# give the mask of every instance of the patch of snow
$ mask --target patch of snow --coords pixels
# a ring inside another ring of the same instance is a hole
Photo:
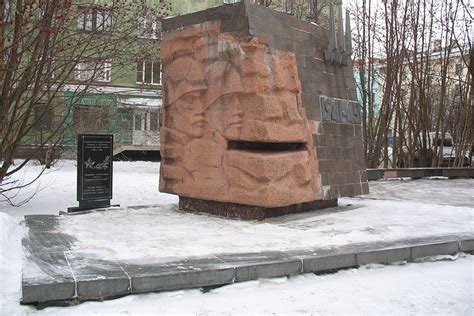
[[[27,310],[19,306],[21,294],[21,277],[23,257],[21,242],[24,232],[24,227],[21,226],[19,217],[14,217],[4,213],[0,212],[0,315],[19,315],[21,310]]]
[[[156,98],[120,98],[119,102],[124,106],[132,106],[137,107],[135,106],[152,107],[161,107],[162,105],[162,99]]]
[[[470,233],[474,224],[474,208],[439,205],[401,201],[360,200],[347,198],[341,199],[342,205],[349,203],[353,206],[339,206],[338,211],[313,212],[266,220],[261,222],[251,221],[232,220],[201,214],[197,215],[179,212],[175,204],[143,209],[120,209],[74,216],[62,216],[58,228],[63,232],[78,238],[74,250],[85,251],[100,249],[109,259],[126,260],[165,260],[169,258],[210,255],[218,253],[229,253],[291,250],[330,246],[340,246],[352,243],[384,241],[391,241],[408,238],[428,237],[445,234]]]
[[[440,176],[433,176],[431,177],[427,177],[428,180],[446,180],[450,179],[448,177]]]

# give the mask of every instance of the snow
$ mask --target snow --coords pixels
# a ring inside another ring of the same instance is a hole
[[[5,203],[0,203],[0,211],[13,216],[22,216],[32,214],[57,214],[61,211],[66,211],[68,207],[79,206],[76,197],[76,162],[71,160],[60,160],[53,168],[47,169],[41,178],[32,186],[23,191],[14,201],[19,202],[24,198],[28,197],[38,190],[32,201],[18,208],[12,207]],[[177,203],[178,199],[175,195],[166,194],[158,192],[159,170],[159,163],[153,162],[114,162],[113,185],[113,195],[112,204],[119,204],[123,207],[138,205],[162,204]],[[24,182],[33,178],[41,171],[41,166],[31,162],[16,176]]]
[[[156,98],[120,98],[120,103],[124,106],[133,106],[152,107],[161,107],[162,105],[162,99]]]
[[[62,217],[59,227],[61,231],[78,239],[74,246],[74,250],[87,251],[102,251],[105,258],[112,260],[165,259],[187,256],[199,256],[223,253],[233,253],[306,249],[329,246],[339,246],[351,243],[400,240],[406,238],[428,237],[447,234],[468,233],[472,231],[474,214],[474,208],[426,204],[402,201],[390,201],[347,199],[341,199],[345,202],[350,201],[352,205],[339,207],[337,212],[316,212],[283,218],[270,219],[264,222],[231,220],[205,215],[188,214],[177,211],[175,204],[136,210],[112,210],[105,212],[96,212],[92,214]]]
[[[19,314],[19,301],[21,290],[21,271],[23,256],[23,252],[21,248],[21,239],[24,233],[23,229],[20,225],[21,218],[17,217],[13,217],[1,212],[0,213],[0,315],[12,315]],[[6,312],[10,310],[13,312]]]
[[[337,211],[324,211],[268,220],[261,222],[230,220],[204,215],[187,214],[176,211],[177,196],[158,192],[159,162],[114,162],[114,198],[111,202],[122,207],[137,205],[153,205],[145,208],[133,209],[122,208],[83,215],[61,217],[60,229],[78,238],[76,249],[103,252],[111,257],[120,259],[157,258],[164,260],[169,257],[210,254],[219,252],[270,251],[330,245],[343,245],[348,243],[471,232],[474,222],[473,196],[474,180],[465,179],[449,180],[383,181],[371,182],[371,194],[361,198],[343,198]],[[474,313],[474,257],[469,255],[434,258],[442,261],[391,266],[371,265],[327,275],[318,276],[311,274],[287,278],[265,279],[226,286],[204,293],[199,290],[192,290],[135,295],[104,302],[90,302],[67,308],[51,307],[38,311],[32,307],[19,305],[23,254],[20,241],[26,229],[19,223],[25,214],[55,214],[77,204],[75,194],[76,164],[72,161],[60,161],[52,169],[48,170],[36,187],[30,188],[30,193],[40,189],[30,202],[19,208],[14,208],[4,203],[0,205],[0,315],[14,315],[35,314],[56,315],[123,314],[138,315],[151,313],[168,314],[271,314],[319,314],[454,314],[465,315]],[[20,177],[26,180],[32,177],[41,167],[30,163]],[[26,197],[29,192],[24,192],[18,198]]]

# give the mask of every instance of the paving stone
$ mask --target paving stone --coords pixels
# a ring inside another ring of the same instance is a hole
[[[205,258],[201,259],[193,259],[180,261],[151,264],[129,263],[120,263],[132,280],[132,293],[137,293],[170,290],[227,284],[233,283],[234,279],[234,269],[231,267],[223,267],[222,261],[216,258]]]
[[[344,268],[356,266],[356,254],[337,254],[336,255],[332,255],[312,257],[303,258],[303,273],[323,271]]]
[[[112,297],[130,293],[130,279],[117,262],[101,259],[105,256],[99,253],[71,252],[67,252],[66,255],[77,282],[77,295],[79,299],[92,299]]]
[[[24,303],[55,301],[76,298],[83,300],[112,297],[129,293],[138,293],[220,285],[260,278],[285,276],[293,274],[323,271],[350,267],[370,263],[386,263],[409,259],[410,251],[412,259],[437,255],[452,254],[458,251],[459,247],[464,251],[472,251],[474,247],[474,237],[471,232],[450,235],[425,237],[383,242],[360,243],[306,250],[231,254],[224,254],[207,258],[191,258],[187,259],[161,258],[161,262],[150,264],[143,264],[143,262],[127,262],[121,263],[99,259],[104,256],[99,253],[91,254],[80,252],[66,252],[67,260],[63,252],[28,254],[24,266],[22,287]]]
[[[22,303],[28,303],[44,302],[51,301],[72,299],[75,295],[75,283],[74,278],[63,252],[54,252],[50,253],[28,254],[25,259],[23,264],[22,281]]]
[[[373,251],[358,253],[356,256],[357,264],[362,265],[372,263],[390,263],[405,260],[409,260],[410,256],[410,250],[409,246],[404,248],[394,248],[381,250]]]
[[[25,224],[28,228],[30,232],[37,232],[50,231],[55,229],[58,223],[58,216],[54,215],[28,215],[24,216],[25,220]]]
[[[465,240],[460,240],[459,243],[459,247],[461,251],[466,252],[474,252],[474,239],[469,239]]]
[[[263,252],[261,253],[254,253],[232,254],[218,256],[225,264],[227,266],[235,268],[235,281],[239,282],[241,281],[254,280],[260,278],[264,278],[277,277],[296,274],[301,272],[302,268],[301,260],[296,258],[292,258],[281,252]]]
[[[72,249],[72,245],[76,240],[75,238],[69,235],[58,232],[42,231],[29,231],[27,235],[22,239],[22,245],[27,251],[31,253],[50,252],[54,252],[67,251]]]
[[[243,281],[254,280],[261,278],[282,277],[280,276],[294,275],[300,273],[302,270],[302,264],[301,260],[293,260],[289,261],[278,261],[266,263],[253,264],[237,267],[235,271],[235,281],[239,282]]]
[[[459,251],[459,246],[457,241],[452,241],[450,242],[438,243],[415,246],[411,247],[411,254],[412,260],[430,256],[443,255],[449,255],[454,254]]]
[[[384,171],[381,169],[367,169],[367,176],[369,181],[379,180],[383,178],[384,176]]]

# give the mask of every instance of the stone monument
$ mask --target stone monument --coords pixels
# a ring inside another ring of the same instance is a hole
[[[348,50],[343,49],[335,33],[297,19],[282,13],[245,2],[215,8],[165,20],[163,24],[163,39],[161,53],[164,81],[164,115],[161,130],[161,156],[160,191],[179,195],[181,210],[257,219],[326,207],[336,206],[338,197],[367,193],[368,187],[363,159],[359,107],[356,102],[355,87]]]

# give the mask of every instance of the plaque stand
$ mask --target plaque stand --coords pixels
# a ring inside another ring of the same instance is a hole
[[[96,209],[103,209],[118,205],[111,205],[110,202],[112,198],[113,154],[113,135],[95,134],[78,134],[77,167],[77,199],[79,203],[79,207],[69,207],[67,210],[68,213],[78,212]]]
[[[112,205],[110,204],[110,200],[97,200],[95,201],[79,201],[79,206],[77,207],[69,207],[67,210],[68,213],[78,212],[95,209],[99,209],[108,208],[112,206],[117,207],[121,205]]]

